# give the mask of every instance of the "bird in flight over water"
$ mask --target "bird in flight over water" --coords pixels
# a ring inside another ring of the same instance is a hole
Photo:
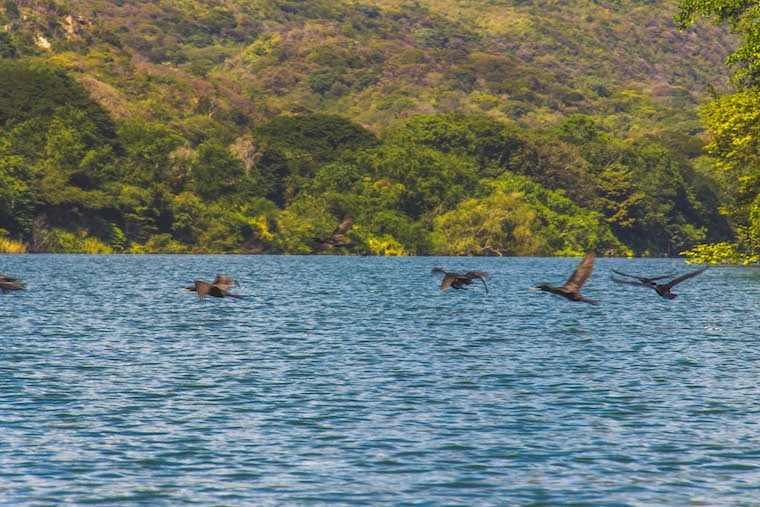
[[[657,283],[657,281],[673,275],[665,275],[654,277],[646,277],[628,274],[612,269],[616,274],[627,277],[636,279],[638,281],[617,279],[613,276],[610,277],[614,282],[624,284],[647,287],[656,291],[658,295],[666,299],[672,300],[679,296],[671,291],[674,286],[688,279],[703,273],[708,267],[684,274],[666,283]]]
[[[312,253],[316,254],[332,250],[339,247],[348,248],[352,247],[355,245],[353,241],[349,239],[346,235],[349,230],[352,226],[352,217],[350,214],[346,214],[340,223],[328,238],[325,239],[315,238],[318,244],[312,249]]]
[[[239,282],[231,277],[221,274],[216,274],[215,278],[211,284],[217,285],[224,289],[229,289],[232,285],[239,286]]]
[[[192,286],[184,287],[183,291],[196,292],[201,299],[207,295],[220,298],[225,297],[232,297],[242,299],[243,296],[229,292],[229,288],[233,285],[239,285],[238,281],[226,275],[217,274],[213,282],[210,283],[202,280],[195,280]]]
[[[17,291],[25,289],[25,285],[19,278],[0,274],[0,292],[5,293],[13,291]]]
[[[441,289],[444,290],[450,286],[455,289],[459,289],[468,290],[463,286],[472,284],[474,279],[480,279],[484,286],[486,293],[488,293],[488,288],[485,281],[488,275],[484,272],[470,271],[464,274],[453,272],[447,272],[441,268],[437,267],[432,269],[431,273],[435,274],[439,273],[444,275],[441,285]]]
[[[572,301],[588,303],[594,305],[599,305],[596,301],[585,297],[580,292],[583,285],[587,282],[593,271],[595,256],[591,253],[587,253],[565,284],[561,286],[553,286],[546,284],[542,284],[532,288],[535,290],[540,290],[553,293]]]

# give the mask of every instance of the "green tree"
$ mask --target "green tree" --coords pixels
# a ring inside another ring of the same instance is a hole
[[[217,200],[232,193],[244,178],[245,172],[243,165],[239,158],[233,155],[228,146],[217,140],[210,140],[199,147],[197,158],[192,168],[192,178],[195,190],[202,198],[209,200]]]
[[[30,233],[33,216],[33,197],[27,182],[28,178],[24,169],[23,160],[17,156],[5,156],[0,148],[0,229],[10,233],[15,237],[21,237]]]
[[[615,237],[600,213],[581,207],[568,198],[563,191],[554,191],[543,187],[524,176],[506,172],[490,184],[494,191],[499,191],[505,194],[520,193],[523,202],[535,211],[540,226],[536,233],[548,246],[548,251],[552,255],[577,255],[589,251],[613,255],[626,255],[630,250]]]
[[[195,194],[191,192],[184,192],[173,196],[169,206],[172,216],[171,232],[172,236],[182,243],[191,245],[197,243],[204,228],[207,228],[207,223],[203,220],[205,211],[205,206],[199,197]]]
[[[7,20],[14,20],[20,17],[20,12],[16,0],[5,0],[3,3],[3,8],[5,16]]]
[[[146,186],[162,183],[178,182],[183,178],[183,174],[172,174],[172,153],[184,143],[183,138],[176,132],[163,124],[136,119],[120,123],[118,129],[119,140],[125,155],[120,166],[120,179],[128,183]]]
[[[503,122],[480,116],[452,115],[417,115],[404,122],[403,135],[416,143],[420,143],[446,153],[450,152],[475,157],[479,166],[478,175],[482,177],[496,177],[506,166],[510,157],[524,148],[528,142],[526,135],[514,127],[509,126]]]
[[[297,199],[285,210],[278,216],[277,231],[275,242],[276,252],[287,254],[310,254],[318,239],[329,237],[335,227],[337,220],[335,216],[329,212],[328,203],[321,197],[302,195]]]
[[[386,209],[378,211],[365,212],[357,218],[354,234],[362,243],[357,249],[365,248],[370,251],[376,250],[373,244],[381,247],[381,252],[374,253],[388,254],[391,248],[396,250],[393,254],[418,255],[424,255],[429,254],[433,251],[430,231],[421,222],[416,222],[403,213],[392,209]]]
[[[737,88],[736,92],[717,98],[705,108],[703,118],[713,135],[706,149],[718,157],[716,168],[732,173],[739,182],[733,203],[727,209],[739,241],[738,250],[743,253],[746,259],[756,259],[760,251],[760,177],[760,129],[758,125],[760,104],[760,23],[757,7],[754,2],[742,0],[682,0],[679,4],[679,13],[676,18],[682,28],[691,24],[697,15],[712,18],[716,23],[729,25],[731,31],[741,35],[742,45],[727,58],[727,64],[734,68],[733,81]]]
[[[340,80],[338,75],[333,69],[321,69],[311,73],[308,78],[308,82],[311,89],[314,93],[325,94]]]
[[[2,31],[4,32],[0,32],[0,58],[12,59],[17,57],[17,51],[10,34],[6,31]],[[15,5],[15,2],[11,2],[11,4]]]
[[[637,188],[631,171],[618,163],[604,169],[597,177],[597,188],[600,195],[595,207],[604,213],[607,220],[617,232],[632,228],[636,222],[635,216],[639,214],[639,210],[645,195]]]
[[[27,120],[52,118],[58,108],[65,107],[82,112],[93,126],[92,133],[97,136],[97,142],[112,142],[116,136],[116,129],[114,121],[105,109],[92,99],[82,85],[62,71],[49,67],[4,59],[0,59],[0,126],[20,123]]]
[[[547,255],[552,254],[540,232],[541,227],[535,209],[523,201],[521,193],[496,191],[483,200],[472,199],[464,201],[455,209],[435,218],[434,252],[441,255]]]
[[[397,135],[389,135],[379,149],[363,152],[357,159],[359,164],[367,169],[374,182],[387,181],[391,187],[399,189],[399,210],[417,220],[424,214],[433,212],[437,213],[451,209],[466,196],[475,190],[478,183],[478,171],[473,159],[450,153],[446,153],[415,143],[401,132]]]
[[[342,117],[324,114],[307,114],[309,115],[280,116],[264,124],[255,131],[255,140],[265,142],[267,149],[276,149],[283,153],[289,159],[307,157],[319,163],[335,160],[344,152],[357,150],[376,145],[378,140],[373,134],[360,126]]]

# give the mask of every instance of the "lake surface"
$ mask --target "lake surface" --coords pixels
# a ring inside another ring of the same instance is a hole
[[[679,299],[664,301],[649,289],[615,284],[609,278],[612,269],[651,275],[693,270],[678,259],[599,259],[584,294],[601,302],[595,307],[529,289],[542,282],[562,285],[580,259],[518,258],[384,258],[364,257],[0,255],[0,273],[22,277],[29,289],[0,296],[0,505],[108,504],[129,505],[536,505],[759,505],[760,499],[760,268],[714,268],[676,287]],[[211,280],[218,271],[239,279],[243,300],[205,298],[179,290],[193,279]],[[441,276],[429,274],[434,265],[453,271],[487,270],[489,295],[477,281],[467,291],[439,290]]]

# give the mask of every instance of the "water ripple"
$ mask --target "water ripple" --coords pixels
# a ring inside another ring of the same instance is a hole
[[[760,289],[754,269],[713,269],[680,287],[681,298],[667,302],[641,289],[617,286],[606,277],[612,267],[628,272],[668,272],[672,261],[657,259],[600,259],[585,292],[602,303],[599,307],[575,304],[528,289],[540,282],[562,283],[577,259],[266,257],[224,256],[34,256],[1,256],[4,272],[24,277],[30,290],[0,297],[0,504],[239,505],[753,505],[759,480],[760,352],[756,346]],[[201,300],[179,289],[194,278],[212,278],[217,271],[240,278],[243,300]],[[489,271],[491,294],[474,285],[469,291],[441,291],[429,268],[438,264],[451,269]],[[737,298],[714,297],[728,291]]]

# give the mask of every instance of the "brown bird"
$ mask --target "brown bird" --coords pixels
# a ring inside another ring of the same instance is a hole
[[[444,290],[450,286],[455,289],[468,289],[463,286],[472,284],[474,279],[480,279],[484,286],[486,293],[488,293],[488,288],[485,281],[488,275],[484,272],[470,271],[464,274],[453,272],[447,272],[441,268],[437,267],[432,269],[431,273],[434,274],[438,273],[445,274],[441,284],[441,289]]]
[[[588,303],[594,305],[598,305],[597,301],[584,297],[580,292],[582,287],[587,282],[593,271],[593,267],[595,259],[593,253],[587,253],[565,284],[559,287],[543,284],[532,288],[535,290],[541,290],[553,293],[572,301]]]
[[[677,294],[670,292],[675,285],[702,273],[709,268],[706,267],[699,270],[687,273],[676,278],[667,283],[661,284],[655,281],[670,277],[672,275],[665,275],[654,277],[645,277],[627,274],[616,270],[612,270],[616,273],[623,276],[634,278],[639,281],[622,280],[611,276],[610,278],[617,283],[647,287],[653,289],[663,298],[671,300],[677,298]]]
[[[219,286],[225,290],[229,289],[232,285],[239,286],[239,282],[231,277],[221,274],[216,274],[215,278],[212,284]]]
[[[25,284],[18,278],[0,274],[0,292],[5,293],[13,291],[25,290]]]
[[[351,247],[355,245],[355,243],[345,236],[352,225],[352,217],[350,214],[346,214],[340,223],[329,237],[325,239],[315,238],[315,239],[319,244],[311,250],[313,254],[321,253],[334,248],[345,247]]]
[[[239,285],[238,281],[226,275],[217,274],[213,282],[210,283],[202,280],[195,280],[192,286],[184,287],[183,291],[196,292],[201,300],[207,295],[220,298],[223,297],[232,297],[242,299],[243,296],[229,292],[229,288],[233,285]]]

